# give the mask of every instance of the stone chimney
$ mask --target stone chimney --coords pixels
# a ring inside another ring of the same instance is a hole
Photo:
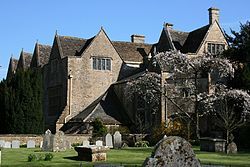
[[[131,42],[134,43],[144,43],[145,41],[145,36],[141,35],[138,35],[134,34],[132,35],[131,36]]]
[[[216,20],[219,24],[219,9],[217,8],[212,7],[208,9],[209,13],[209,23],[210,25]]]

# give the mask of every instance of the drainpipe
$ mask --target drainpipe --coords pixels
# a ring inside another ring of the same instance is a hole
[[[208,93],[209,95],[213,92],[212,91],[211,85],[212,87],[211,82],[211,74],[212,73],[208,72],[208,79],[207,77],[208,83],[207,82],[208,86]]]
[[[65,124],[67,121],[67,120],[71,115],[71,108],[72,94],[72,81],[73,75],[70,74],[68,77],[68,94],[69,96],[68,101],[68,105],[69,115],[66,116],[64,122]]]
[[[166,127],[167,127],[168,121],[167,105],[167,101],[166,96],[167,98],[167,90],[165,86],[166,79],[168,75],[168,73],[167,72],[163,72],[162,70],[161,75],[161,87],[162,91],[161,98],[161,120],[162,124],[164,122]]]

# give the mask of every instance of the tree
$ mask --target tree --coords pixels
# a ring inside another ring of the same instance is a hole
[[[241,24],[240,27],[240,31],[238,32],[231,30],[232,35],[225,35],[227,36],[227,40],[229,44],[229,48],[224,52],[224,56],[234,61],[235,62],[235,66],[238,67],[236,72],[236,76],[232,83],[232,86],[239,89],[246,89],[246,90],[250,89],[250,74],[249,70],[250,66],[250,23],[248,20],[245,24]]]
[[[232,136],[232,132],[242,126],[247,122],[247,117],[250,113],[250,95],[245,91],[234,89],[227,89],[223,86],[219,86],[221,87],[217,87],[216,91],[214,93],[210,94],[205,94],[201,95],[202,99],[200,102],[201,106],[205,107],[205,114],[212,115],[214,119],[217,126],[225,131],[226,137],[226,147],[234,139],[230,139],[230,136]]]

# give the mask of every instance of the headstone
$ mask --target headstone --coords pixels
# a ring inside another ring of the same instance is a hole
[[[90,143],[88,140],[84,140],[82,144],[83,147],[89,147]]]
[[[191,145],[191,144],[184,139],[180,137],[174,136],[171,136],[164,138],[160,141],[157,143],[151,156],[152,157],[146,158],[146,159],[143,164],[143,167],[153,167],[151,166],[164,167],[168,166],[175,167],[201,167],[201,165],[199,161],[196,157]]]
[[[107,147],[108,146],[109,148],[113,148],[113,143],[112,136],[109,132],[105,137],[105,142]]]
[[[13,140],[12,143],[12,148],[20,148],[20,141],[18,140]]]
[[[0,140],[0,148],[4,147],[5,143],[5,141],[4,140]]]
[[[53,151],[56,152],[61,151],[65,151],[66,149],[66,139],[64,133],[65,132],[59,131],[54,135],[53,142]]]
[[[4,148],[11,148],[11,142],[5,142]]]
[[[71,143],[70,141],[66,140],[66,149],[71,149],[72,148]]]
[[[114,140],[114,148],[121,148],[122,140],[122,139],[121,135],[119,131],[116,131],[113,136]]]
[[[54,137],[49,129],[45,132],[45,134],[43,138],[42,150],[45,151],[52,151],[53,149],[53,139]]]
[[[228,144],[227,149],[227,153],[236,154],[237,152],[237,145],[233,142],[232,142]]]
[[[28,140],[27,144],[27,148],[35,148],[35,141],[33,140]]]
[[[96,146],[103,146],[103,141],[99,140],[96,141]]]
[[[43,148],[43,141],[41,141],[40,144],[40,148]]]

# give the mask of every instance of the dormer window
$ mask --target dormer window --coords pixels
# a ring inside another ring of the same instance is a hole
[[[92,60],[92,68],[95,70],[106,70],[111,71],[111,59],[109,58],[97,57],[93,57]]]
[[[225,45],[223,44],[209,43],[207,45],[207,52],[214,55],[217,54],[218,54],[222,53],[225,49]]]

